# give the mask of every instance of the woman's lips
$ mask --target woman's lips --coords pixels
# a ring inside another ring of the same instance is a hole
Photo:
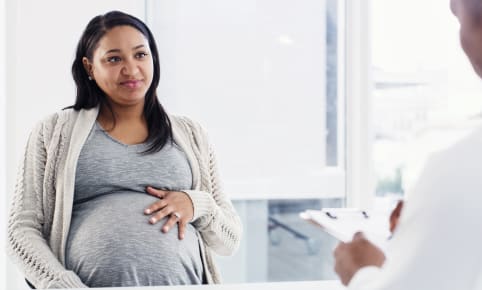
[[[129,81],[124,81],[120,83],[123,86],[132,89],[137,88],[141,86],[142,81],[138,80],[127,80]]]

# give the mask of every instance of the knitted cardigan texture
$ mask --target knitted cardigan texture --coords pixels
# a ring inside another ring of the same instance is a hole
[[[98,108],[76,111],[70,109],[59,112],[47,118],[36,126],[30,135],[24,156],[20,166],[8,223],[8,251],[13,260],[18,264],[27,279],[38,288],[87,288],[75,273],[65,268],[65,249],[72,213],[76,165],[83,145],[98,115]],[[230,255],[238,248],[242,232],[241,222],[230,201],[222,189],[214,153],[208,141],[206,132],[200,125],[185,117],[169,116],[172,124],[174,140],[185,152],[191,167],[193,176],[193,189],[184,191],[191,198],[194,209],[194,216],[191,222],[199,233],[204,270],[208,283],[220,283],[220,278],[213,260],[212,252],[222,255]]]

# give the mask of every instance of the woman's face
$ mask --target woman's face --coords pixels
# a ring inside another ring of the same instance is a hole
[[[153,76],[153,61],[148,41],[144,35],[138,30],[130,26],[124,25],[115,27],[108,31],[99,41],[98,46],[94,52],[92,62],[85,58],[83,59],[84,65],[88,73],[97,84],[106,94],[114,105],[124,106],[143,105],[145,96],[152,82]]]

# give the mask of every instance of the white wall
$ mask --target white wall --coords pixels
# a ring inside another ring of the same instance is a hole
[[[0,103],[0,116],[4,117],[6,107],[7,127],[7,195],[7,204],[9,204],[13,191],[18,163],[30,131],[35,123],[49,114],[55,112],[68,105],[73,104],[75,96],[74,84],[71,76],[70,69],[74,55],[76,44],[88,21],[93,17],[111,10],[120,10],[144,19],[145,11],[144,1],[120,0],[105,0],[101,1],[93,0],[72,1],[52,0],[0,0],[2,5],[6,3],[7,39],[6,45],[7,51],[7,106]],[[25,283],[15,267],[7,267],[8,287],[1,289],[25,289]],[[4,79],[4,72],[0,71],[0,88],[2,93],[5,86]],[[0,123],[0,134],[3,134],[4,119]],[[6,44],[2,42],[0,52],[2,56]],[[4,155],[0,154],[0,164],[4,164]],[[1,230],[1,239],[3,243],[5,230]],[[1,167],[0,173],[3,179],[5,169]],[[0,144],[0,152],[3,152],[5,144]],[[5,20],[3,9],[0,19]],[[0,184],[5,184],[4,180],[0,178]],[[0,27],[3,32],[4,22]],[[4,39],[2,31],[0,39]],[[2,276],[6,272],[2,268]],[[5,63],[2,57],[0,63]],[[5,214],[5,209],[0,211]],[[2,264],[5,259],[1,258]],[[4,140],[2,135],[0,140]]]
[[[6,141],[6,84],[6,71],[4,65],[0,65],[0,196],[6,196]],[[0,0],[0,64],[5,64],[6,58],[5,56],[6,52],[5,48],[6,38],[6,4],[5,0]],[[5,239],[2,234],[0,234],[0,289],[8,289],[6,286],[6,254],[4,250],[5,248]],[[6,231],[6,219],[7,215],[6,210],[7,207],[5,202],[0,202],[0,233],[5,233]]]

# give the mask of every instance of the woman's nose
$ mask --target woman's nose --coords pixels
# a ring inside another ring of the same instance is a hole
[[[124,62],[124,66],[122,70],[122,73],[126,75],[132,76],[138,73],[139,69],[135,61],[132,60],[128,60]]]

